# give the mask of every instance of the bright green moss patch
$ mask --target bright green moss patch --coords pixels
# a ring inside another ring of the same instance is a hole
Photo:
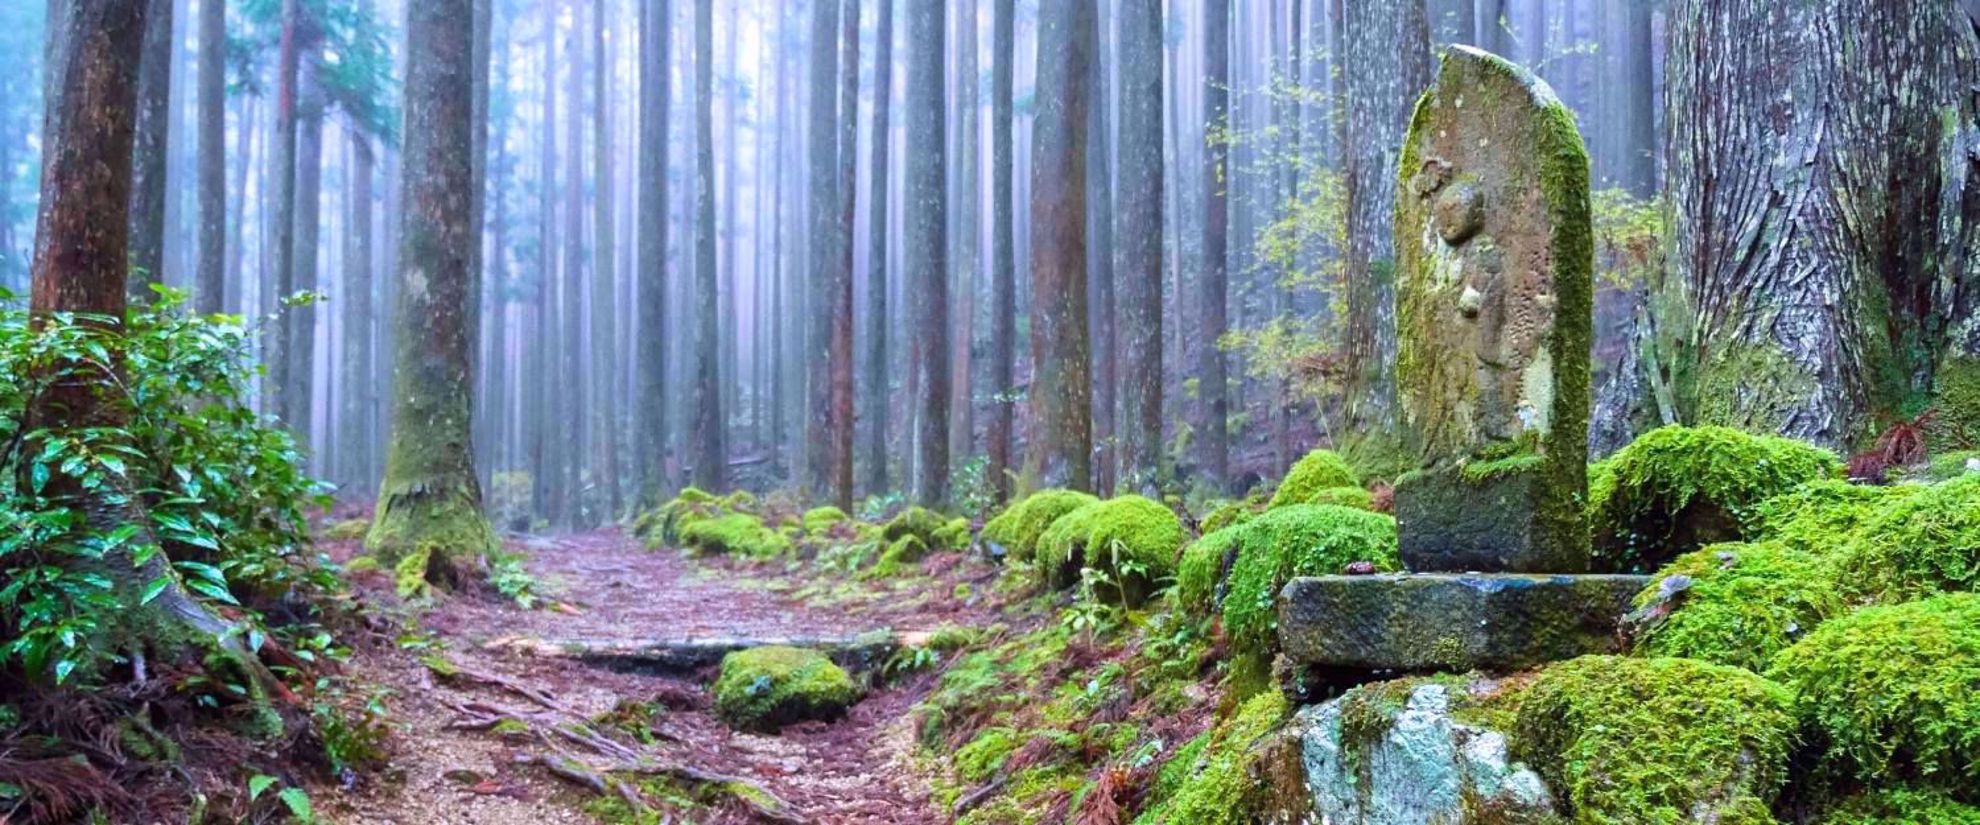
[[[1385,515],[1340,506],[1307,504],[1277,508],[1236,529],[1237,558],[1230,571],[1227,594],[1223,606],[1224,627],[1238,649],[1254,653],[1268,653],[1273,648],[1276,623],[1275,599],[1280,589],[1294,576],[1341,574],[1351,562],[1370,562],[1378,571],[1400,570],[1395,519]]]
[[[990,780],[1003,766],[1011,753],[1024,742],[1017,731],[1010,728],[992,726],[979,731],[975,738],[955,753],[955,767],[960,777],[967,782],[980,783]]]
[[[1973,590],[1980,585],[1980,473],[1921,488],[1891,502],[1863,522],[1856,539],[1842,544],[1836,555],[1841,580],[1855,595],[1882,602],[1893,602],[1927,595],[1944,590]]]
[[[926,508],[916,506],[907,508],[886,523],[881,530],[882,540],[890,546],[906,537],[915,537],[930,551],[956,551],[968,549],[968,524],[966,520],[952,520]]]
[[[734,729],[765,732],[796,721],[837,718],[857,699],[858,689],[846,672],[817,651],[779,646],[769,646],[734,652],[724,657],[714,689],[717,715]]]
[[[823,506],[806,511],[801,518],[803,529],[807,535],[815,535],[827,532],[835,526],[851,520],[843,510],[833,506]]]
[[[1774,659],[1769,676],[1792,690],[1797,710],[1814,743],[1830,762],[1865,780],[1917,777],[1958,787],[1980,782],[1980,594],[1960,593],[1894,606],[1871,607],[1828,623]]]
[[[1764,669],[1773,656],[1825,621],[1847,610],[1826,565],[1814,555],[1774,543],[1713,545],[1681,556],[1659,572],[1658,576],[1636,599],[1640,623],[1634,639],[1636,653],[1647,656],[1692,658],[1754,670]]]
[[[731,513],[726,515],[689,520],[680,531],[678,541],[684,547],[706,553],[737,556],[754,559],[770,559],[789,553],[792,547],[790,539],[782,534],[765,526],[758,517],[744,513]]]
[[[1543,672],[1521,697],[1512,740],[1514,757],[1536,768],[1575,821],[1584,825],[1632,825],[1697,821],[1760,822],[1785,779],[1787,759],[1795,730],[1789,694],[1780,687],[1745,670],[1686,659],[1642,659],[1593,655],[1554,665]],[[1709,812],[1723,812],[1730,817],[1700,819]]]
[[[1879,486],[1857,484],[1838,479],[1824,479],[1802,485],[1789,492],[1761,503],[1755,510],[1754,530],[1757,536],[1809,553],[1826,556],[1834,554],[1843,540],[1856,534],[1873,518],[1889,505],[1912,495],[1922,488],[1915,485]]]
[[[1271,499],[1267,509],[1302,503],[1315,503],[1316,495],[1323,490],[1345,487],[1360,488],[1360,481],[1346,460],[1332,450],[1316,449],[1304,456],[1289,470]]]
[[[1089,504],[1098,503],[1098,498],[1084,492],[1054,489],[1036,492],[1011,505],[983,526],[982,534],[985,540],[1001,545],[1011,560],[1028,561],[1034,558],[1039,540],[1049,527],[1062,516]]]
[[[1840,462],[1829,452],[1791,439],[1753,435],[1729,428],[1668,426],[1644,434],[1626,448],[1590,468],[1589,521],[1599,567],[1623,571],[1648,571],[1676,556],[1707,544],[1748,539],[1757,525],[1757,506],[1804,483],[1836,475]]]
[[[1969,448],[1980,443],[1980,359],[1956,356],[1945,359],[1934,372],[1933,405],[1935,412],[1929,426],[1931,446],[1935,452]]]
[[[1205,516],[1201,523],[1201,531],[1207,535],[1241,523],[1255,517],[1265,509],[1265,499],[1261,496],[1254,494],[1243,499],[1226,501],[1213,507]]]
[[[1980,825],[1980,807],[1964,804],[1940,793],[1899,788],[1871,792],[1847,800],[1821,820],[1821,825]]]
[[[1960,450],[1933,455],[1925,474],[1928,481],[1944,481],[1971,473],[1980,473],[1980,451],[1968,450]]]
[[[1260,787],[1252,781],[1252,763],[1258,758],[1253,747],[1277,729],[1290,710],[1286,700],[1278,691],[1267,691],[1245,702],[1234,715],[1216,728],[1198,758],[1203,767],[1181,784],[1159,819],[1149,820],[1170,825],[1245,825],[1253,821],[1252,812],[1264,803]]]
[[[649,548],[678,544],[681,540],[681,534],[690,525],[719,515],[724,509],[718,497],[695,487],[689,486],[681,490],[676,497],[645,513],[635,520],[633,527],[635,535]]]
[[[1373,494],[1361,487],[1335,487],[1321,490],[1313,494],[1308,503],[1349,507],[1357,509],[1372,510],[1374,505]]]
[[[1083,567],[1102,573],[1108,584],[1105,589],[1130,605],[1138,605],[1151,594],[1156,583],[1171,576],[1186,535],[1179,518],[1164,505],[1135,494],[1088,505],[1057,519],[1041,538],[1037,558],[1051,586],[1063,588],[1079,581]]]
[[[1216,589],[1225,573],[1225,559],[1233,555],[1244,533],[1242,525],[1222,529],[1206,534],[1187,547],[1178,563],[1176,595],[1179,606],[1195,615],[1204,615],[1212,607]]]

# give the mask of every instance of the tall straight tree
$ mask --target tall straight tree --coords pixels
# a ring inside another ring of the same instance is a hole
[[[1092,1],[1053,3],[1041,10],[1037,76],[1038,102],[1032,160],[1032,290],[1031,329],[1033,376],[1030,396],[1033,433],[1026,461],[1026,476],[1043,486],[1091,490],[1092,412],[1087,307],[1087,135],[1092,92],[1096,15]]]
[[[843,50],[841,68],[837,148],[836,186],[839,199],[835,230],[835,259],[829,291],[831,328],[828,352],[830,380],[828,420],[830,433],[830,488],[835,504],[848,512],[853,507],[855,366],[853,357],[854,289],[853,281],[856,177],[860,7],[858,0],[846,0],[841,19]]]
[[[292,239],[296,205],[296,155],[298,92],[297,87],[302,41],[307,37],[301,0],[283,0],[277,74],[277,99],[269,168],[265,171],[271,180],[274,230],[268,237],[273,263],[262,291],[264,312],[274,312],[295,289],[295,259]],[[295,323],[294,313],[283,312],[264,339],[262,358],[268,372],[264,380],[263,407],[283,417],[292,428],[297,424],[290,416],[289,398],[292,392],[290,347]]]
[[[289,230],[292,246],[293,290],[312,293],[320,288],[318,252],[321,235],[321,187],[323,167],[322,150],[328,99],[322,56],[324,37],[321,21],[306,10],[299,35],[301,64],[298,72],[297,91],[293,223]],[[287,408],[284,417],[308,446],[313,424],[316,313],[284,312],[284,325],[289,331],[286,349],[290,384],[283,396]]]
[[[470,312],[472,303],[471,248],[478,236],[472,225],[472,28],[460,24],[472,17],[472,0],[422,0],[408,5],[401,247],[395,319],[399,325],[395,360],[393,427],[374,521],[366,538],[366,548],[389,563],[424,553],[428,580],[448,576],[457,559],[493,552],[498,542],[482,511],[481,491],[473,464]]]
[[[1386,428],[1394,422],[1395,391],[1393,370],[1397,352],[1393,224],[1399,152],[1416,101],[1431,81],[1432,67],[1428,21],[1422,3],[1371,3],[1336,0],[1335,13],[1343,44],[1342,64],[1356,69],[1344,73],[1345,93],[1340,96],[1339,124],[1347,207],[1347,251],[1344,274],[1346,301],[1345,353],[1350,374],[1346,396],[1349,420],[1357,429]]]
[[[371,388],[373,303],[372,262],[372,196],[374,160],[369,138],[359,134],[346,134],[351,146],[349,225],[343,289],[345,342],[343,378],[344,389],[339,423],[340,441],[347,453],[343,478],[354,481],[375,470],[370,414],[377,397]]]
[[[129,208],[131,271],[128,279],[131,298],[139,302],[150,299],[149,285],[161,283],[165,261],[165,227],[171,91],[172,81],[174,0],[149,0],[148,20],[140,59],[132,192]]]
[[[618,370],[615,295],[616,290],[613,141],[610,78],[613,63],[608,45],[608,8],[605,0],[593,0],[593,150],[595,181],[593,221],[594,239],[590,326],[592,359],[592,428],[597,458],[597,484],[603,487],[605,515],[616,518],[623,504],[619,468],[620,451],[617,393],[622,381]]]
[[[889,150],[892,142],[889,110],[892,93],[893,0],[878,0],[871,143],[868,268],[866,385],[862,416],[867,421],[865,489],[874,494],[884,493],[888,485],[887,439],[889,426],[888,330],[892,320],[888,311],[889,290],[887,264],[889,213]]]
[[[1121,440],[1120,487],[1130,492],[1150,492],[1158,479],[1162,430],[1162,267],[1164,180],[1163,155],[1163,21],[1161,0],[1120,0],[1120,33],[1118,153],[1119,196],[1115,206],[1121,261],[1119,277],[1122,417],[1118,433]]]
[[[198,267],[194,283],[194,308],[201,313],[223,312],[225,304],[225,276],[227,236],[226,189],[226,94],[225,71],[227,57],[225,7],[223,0],[200,0],[200,14],[198,22],[199,61],[198,68],[198,184],[200,217]]]
[[[1016,327],[1016,304],[1013,181],[1013,134],[1015,31],[1015,0],[993,0],[991,97],[992,239],[991,273],[992,291],[990,376],[991,414],[987,427],[988,475],[1000,501],[1008,498],[1011,492],[1011,459],[1014,411],[1013,395]]]
[[[805,370],[807,414],[802,465],[804,488],[814,497],[821,498],[828,493],[832,473],[831,358],[817,356],[829,353],[836,324],[836,273],[840,264],[837,242],[840,231],[839,202],[837,85],[839,0],[814,0],[811,12],[810,49],[808,155],[811,254],[809,304],[813,309],[806,319],[806,351],[811,354]]]
[[[1119,457],[1115,448],[1118,396],[1118,325],[1116,316],[1114,220],[1116,216],[1111,165],[1108,34],[1100,24],[1091,28],[1094,43],[1089,61],[1089,101],[1085,139],[1086,165],[1086,214],[1088,282],[1092,401],[1092,439],[1097,443],[1094,492],[1112,496]],[[1103,7],[1106,0],[1094,0]]]
[[[948,501],[950,401],[951,392],[948,269],[946,232],[948,200],[944,177],[946,162],[946,28],[944,0],[909,0],[909,58],[905,116],[908,131],[906,177],[907,230],[904,238],[915,306],[917,372],[920,376],[917,410],[913,498],[926,506],[941,506]]]
[[[719,384],[719,353],[720,333],[717,289],[715,175],[712,108],[713,88],[713,0],[697,0],[694,38],[696,146],[695,177],[696,207],[695,234],[696,300],[697,323],[694,394],[694,483],[705,490],[718,490],[727,487],[727,452],[722,388]],[[834,5],[833,0],[820,0],[822,5]]]
[[[1200,470],[1214,486],[1228,482],[1229,450],[1227,424],[1229,414],[1226,358],[1217,343],[1227,329],[1229,204],[1227,166],[1230,140],[1225,133],[1228,126],[1230,71],[1230,0],[1206,0],[1204,7],[1204,54],[1205,62],[1204,111],[1208,132],[1204,154],[1203,189],[1204,215],[1200,288],[1201,338],[1198,394],[1201,404]]]
[[[671,105],[670,60],[672,10],[670,0],[642,0],[640,67],[640,135],[638,157],[639,210],[638,215],[638,357],[638,407],[646,417],[636,432],[634,469],[641,499],[657,503],[667,486],[668,405],[667,378],[669,318],[667,269],[669,110]]]

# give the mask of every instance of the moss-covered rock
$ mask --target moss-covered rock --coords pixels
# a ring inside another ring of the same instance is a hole
[[[723,510],[720,500],[712,494],[692,486],[680,490],[676,497],[645,513],[635,520],[633,527],[635,533],[648,548],[680,544],[682,531],[690,524],[719,515]]]
[[[814,508],[805,512],[800,519],[805,535],[818,535],[828,532],[837,525],[849,522],[850,518],[844,511],[837,507],[828,505]]]
[[[1377,571],[1399,570],[1395,519],[1386,515],[1334,505],[1299,504],[1274,509],[1236,529],[1237,556],[1231,568],[1223,609],[1224,627],[1239,649],[1253,653],[1268,653],[1275,645],[1276,613],[1273,606],[1279,591],[1292,577],[1342,574],[1351,563],[1367,562]]]
[[[1229,565],[1235,559],[1240,540],[1244,536],[1243,524],[1208,533],[1187,546],[1178,562],[1176,580],[1176,597],[1180,607],[1197,615],[1204,615],[1215,605],[1216,592],[1229,570]]]
[[[793,545],[788,537],[764,525],[758,517],[744,513],[730,513],[724,515],[686,520],[678,535],[678,543],[686,548],[705,553],[738,556],[753,559],[770,559],[790,553]]]
[[[1215,505],[1205,515],[1200,524],[1202,533],[1207,535],[1247,521],[1265,511],[1266,499],[1261,495],[1255,493],[1242,499],[1224,501]]]
[[[858,697],[858,688],[847,673],[818,651],[779,646],[768,646],[733,652],[724,657],[714,689],[717,715],[729,726],[744,731],[768,731],[797,721],[834,719],[841,715]]]
[[[1316,498],[1322,491],[1340,488],[1360,488],[1360,480],[1344,458],[1332,450],[1316,449],[1303,456],[1287,473],[1270,500],[1268,508],[1276,508],[1293,504],[1316,503]]]
[[[1717,544],[1683,555],[1660,571],[1655,581],[1638,595],[1631,620],[1634,649],[1640,655],[1690,658],[1762,671],[1774,656],[1829,619],[1845,612],[1848,608],[1829,573],[1832,568],[1813,555],[1780,543]]]
[[[1672,425],[1653,430],[1591,469],[1588,504],[1590,525],[1599,568],[1629,572],[1648,572],[1679,555],[1708,544],[1749,539],[1758,527],[1758,505],[1808,482],[1834,476],[1841,465],[1833,454],[1801,442],[1770,436],[1759,436],[1724,427],[1688,427]]]
[[[1901,788],[1891,788],[1866,793],[1852,798],[1839,805],[1820,821],[1822,825],[1980,825],[1980,807],[1964,804],[1941,793]]]
[[[1839,568],[1839,580],[1853,594],[1868,600],[1891,603],[1948,590],[1965,591],[1980,588],[1980,475],[1971,475],[1919,489],[1891,501],[1866,519],[1851,541],[1838,542],[1833,561]]]
[[[889,546],[908,536],[916,537],[929,551],[958,551],[967,549],[969,540],[967,520],[949,519],[934,511],[923,507],[915,506],[903,510],[883,526],[881,532],[882,540]]]
[[[1844,541],[1858,535],[1867,523],[1890,505],[1923,489],[1920,485],[1881,486],[1857,484],[1839,479],[1823,479],[1801,485],[1788,492],[1762,502],[1753,512],[1752,532],[1758,537],[1818,556],[1832,556]]]
[[[1090,504],[1059,518],[1039,537],[1038,562],[1049,585],[1059,589],[1079,583],[1082,569],[1089,567],[1104,574],[1109,583],[1099,595],[1135,605],[1146,599],[1157,582],[1171,575],[1186,535],[1179,518],[1164,505],[1136,494]]]
[[[933,547],[948,551],[960,551],[968,549],[971,541],[968,518],[956,518],[949,521],[931,535],[930,540]]]
[[[1829,763],[1864,780],[1885,780],[1914,777],[1954,787],[1973,787],[1980,779],[1980,594],[1960,593],[1899,605],[1868,608],[1830,622],[1775,657],[1768,675],[1794,692],[1796,710],[1814,745]]]
[[[982,531],[983,538],[1004,548],[1007,558],[1027,562],[1035,557],[1038,541],[1050,526],[1062,516],[1087,505],[1096,503],[1100,500],[1085,492],[1054,489],[1035,492],[1012,504],[1001,513],[984,524]]]
[[[1632,825],[1687,822],[1768,823],[1767,810],[1785,781],[1787,760],[1796,733],[1789,694],[1779,686],[1745,670],[1686,659],[1641,659],[1592,655],[1554,665],[1544,671],[1520,699],[1513,738],[1514,756],[1539,770],[1575,822],[1585,825]]]
[[[1254,821],[1252,813],[1270,803],[1264,788],[1251,779],[1259,755],[1254,748],[1280,726],[1290,710],[1286,699],[1276,691],[1268,691],[1246,701],[1233,715],[1214,730],[1193,763],[1198,769],[1179,784],[1173,795],[1155,816],[1136,820],[1164,825],[1246,825]]]

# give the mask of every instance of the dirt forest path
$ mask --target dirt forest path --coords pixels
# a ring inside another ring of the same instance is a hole
[[[338,796],[339,821],[401,825],[595,822],[583,805],[615,787],[583,789],[588,777],[559,767],[644,763],[686,767],[699,774],[677,784],[707,790],[732,777],[757,786],[785,804],[751,807],[717,791],[712,809],[674,823],[806,822],[827,825],[944,823],[906,763],[914,737],[909,709],[932,685],[929,675],[876,686],[839,722],[792,725],[775,736],[732,733],[712,716],[713,664],[649,657],[650,651],[729,640],[844,640],[883,629],[906,638],[945,624],[987,624],[987,609],[931,596],[926,577],[909,593],[880,584],[816,583],[808,576],[642,549],[632,538],[610,531],[551,539],[514,539],[549,602],[530,611],[495,596],[452,596],[417,615],[417,631],[388,649],[357,657],[368,679],[391,688],[392,717],[403,723],[392,762],[403,775]],[[969,566],[937,558],[928,564],[943,589],[969,579]],[[390,588],[382,573],[361,588],[378,599]],[[637,702],[638,722],[613,727],[598,720],[625,718]],[[580,651],[616,651],[617,655],[581,656]]]

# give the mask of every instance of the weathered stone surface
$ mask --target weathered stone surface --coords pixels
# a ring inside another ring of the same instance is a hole
[[[1334,825],[1530,825],[1559,822],[1549,790],[1536,772],[1510,759],[1504,734],[1453,720],[1449,688],[1440,684],[1421,684],[1410,689],[1400,708],[1371,708],[1384,700],[1366,693],[1391,688],[1387,684],[1364,687],[1332,701],[1301,710],[1287,727],[1287,735],[1299,738],[1305,783],[1317,821]]]
[[[1456,466],[1407,474],[1398,480],[1394,497],[1400,554],[1406,569],[1417,572],[1582,573],[1590,567],[1590,550],[1582,532],[1543,529],[1547,521],[1536,512],[1537,502],[1546,498],[1538,488],[1548,483],[1534,461],[1479,476]]]
[[[1562,554],[1586,553],[1586,528],[1578,502],[1585,490],[1593,263],[1587,156],[1572,116],[1543,81],[1521,68],[1480,50],[1457,45],[1446,54],[1436,83],[1419,103],[1404,147],[1397,221],[1399,357],[1397,370],[1403,440],[1432,470],[1472,463],[1515,463],[1522,481],[1470,488],[1452,484],[1398,485],[1398,508],[1410,497],[1436,497],[1413,506],[1419,517],[1403,527],[1404,543],[1426,551],[1436,544],[1476,560],[1479,546],[1489,544],[1504,558],[1558,564],[1570,572],[1585,568],[1586,558],[1561,558]],[[1511,511],[1481,520],[1462,510],[1489,502]],[[1456,532],[1472,538],[1454,546],[1440,541]],[[1425,569],[1445,570],[1467,566],[1453,559]],[[1433,534],[1419,543],[1408,538],[1414,528]],[[1441,511],[1448,519],[1422,518]]]
[[[1376,671],[1426,671],[1511,670],[1588,654],[1614,652],[1619,648],[1617,627],[1633,596],[1648,583],[1648,577],[1617,575],[1479,575],[1407,574],[1368,576],[1331,576],[1294,579],[1279,595],[1279,633],[1283,654],[1293,661],[1308,666]]]

